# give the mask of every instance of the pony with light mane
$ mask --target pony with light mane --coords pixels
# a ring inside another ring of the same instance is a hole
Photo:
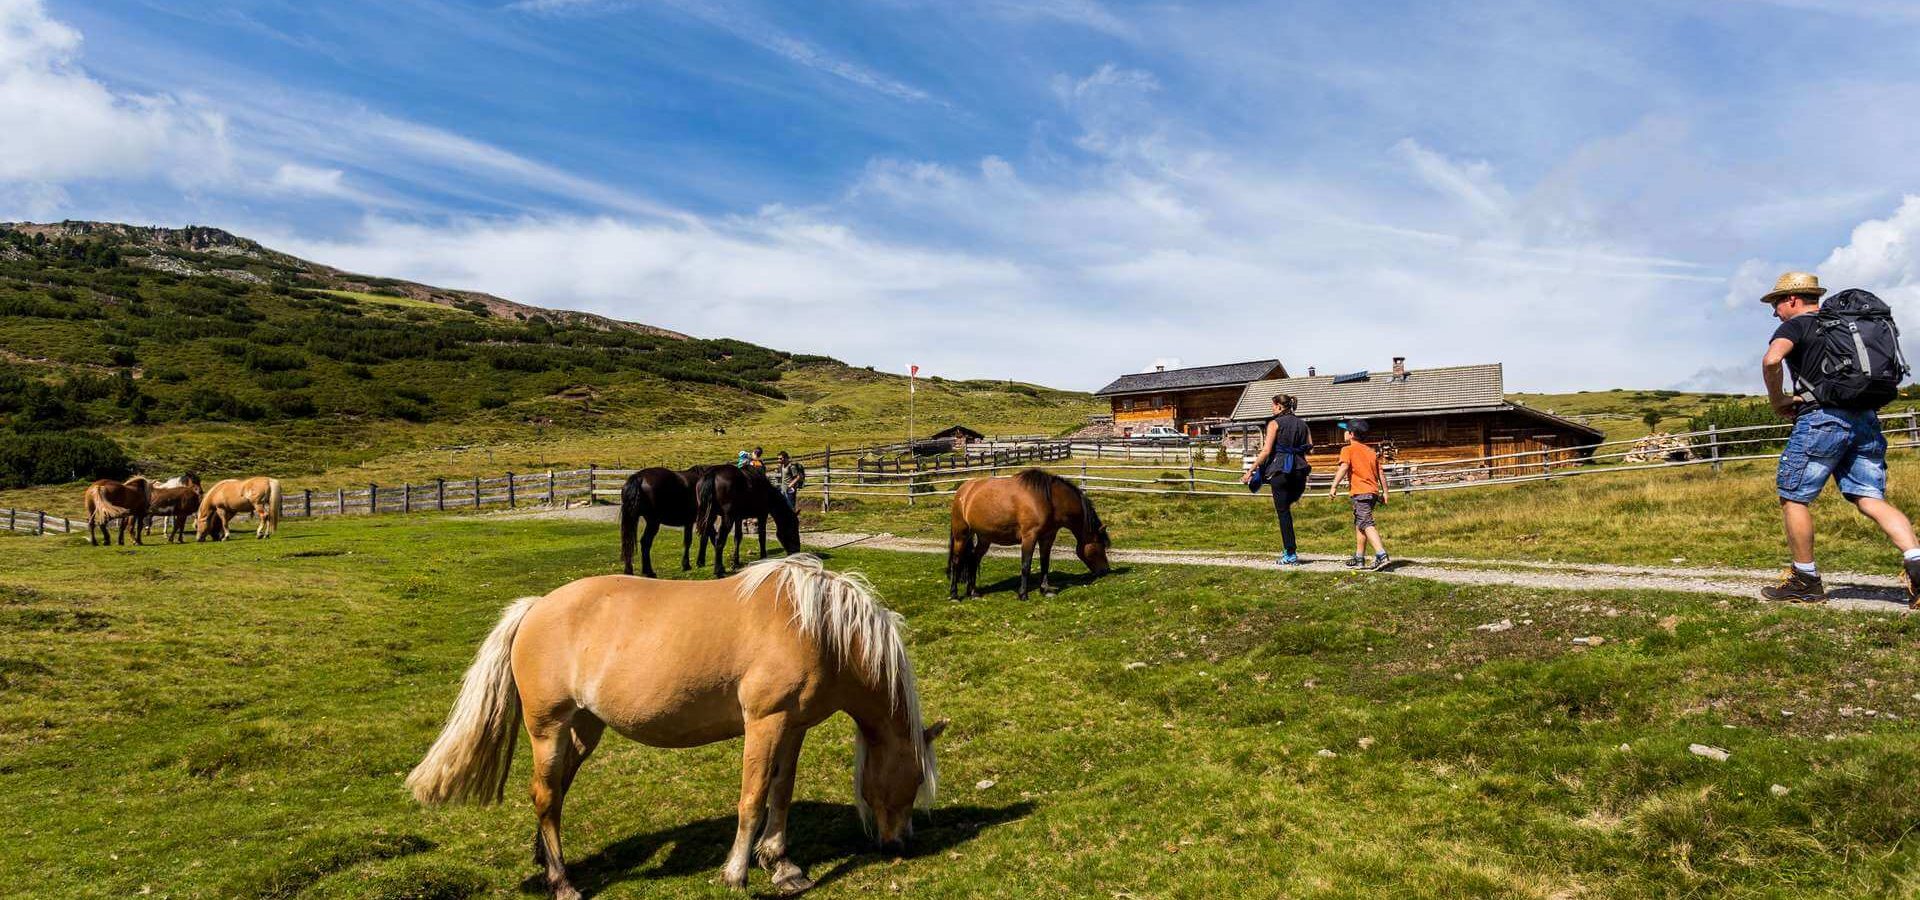
[[[95,539],[96,526],[101,541],[110,546],[114,543],[108,525],[116,520],[119,522],[119,543],[124,546],[129,525],[132,526],[136,545],[144,544],[142,530],[153,490],[145,476],[135,475],[122,482],[104,479],[94,481],[84,492],[83,501],[88,523],[90,545],[98,545]]]
[[[812,887],[804,869],[788,858],[788,814],[802,742],[808,730],[841,711],[855,720],[854,801],[864,825],[888,851],[900,852],[911,833],[911,809],[932,804],[938,773],[932,744],[946,723],[923,727],[920,698],[901,634],[902,618],[882,606],[863,577],[829,572],[814,555],[803,554],[751,564],[730,578],[716,581],[663,581],[620,575],[589,577],[509,605],[476,654],[443,732],[406,781],[417,801],[431,806],[459,801],[500,801],[522,722],[533,747],[532,801],[538,820],[533,853],[555,898],[580,897],[568,881],[559,837],[564,794],[607,728],[650,747],[687,748],[745,736],[737,831],[722,874],[728,886],[745,889],[752,855],[770,871],[775,888],[788,894]]]
[[[271,537],[277,529],[281,499],[281,487],[277,479],[266,477],[255,477],[246,479],[224,479],[205,492],[200,502],[196,523],[196,541],[231,539],[228,523],[236,515],[250,512],[257,518],[256,539]]]

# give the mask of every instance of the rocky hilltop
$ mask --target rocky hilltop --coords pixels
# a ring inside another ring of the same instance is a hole
[[[112,248],[129,264],[181,276],[217,276],[252,284],[287,283],[296,287],[394,296],[522,322],[537,316],[556,323],[608,330],[631,331],[686,341],[690,336],[664,328],[577,311],[549,309],[520,303],[486,293],[442,288],[410,281],[356,274],[280,252],[218,228],[206,226],[167,227],[73,220],[52,223],[0,222],[0,230],[40,239],[102,244]]]

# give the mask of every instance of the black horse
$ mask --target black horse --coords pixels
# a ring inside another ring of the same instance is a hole
[[[642,469],[629,477],[622,488],[620,517],[621,531],[621,553],[625,574],[634,575],[633,558],[639,519],[646,518],[644,534],[639,536],[642,560],[642,574],[646,577],[656,577],[651,561],[650,549],[657,532],[662,525],[683,528],[683,572],[692,568],[689,558],[693,542],[693,526],[697,520],[696,484],[711,467],[702,465],[679,471],[658,467]],[[700,546],[704,566],[705,541]]]
[[[741,540],[739,534],[747,520],[757,520],[761,559],[766,557],[766,525],[769,515],[773,518],[779,543],[788,555],[801,550],[798,517],[765,474],[759,471],[747,471],[731,466],[714,466],[700,477],[696,490],[698,515],[703,551],[707,540],[713,543],[715,554],[715,577],[724,577],[723,557],[729,532],[734,532],[733,565],[738,569]]]

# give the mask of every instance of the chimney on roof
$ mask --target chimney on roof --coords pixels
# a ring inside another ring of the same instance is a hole
[[[1164,364],[1156,364],[1155,369],[1156,372],[1164,372],[1166,368]]]
[[[1393,380],[1398,381],[1403,381],[1407,378],[1407,373],[1405,365],[1405,357],[1397,357],[1393,358],[1392,366]]]
[[[1315,377],[1317,373],[1316,368],[1310,365],[1307,371],[1307,377]]]

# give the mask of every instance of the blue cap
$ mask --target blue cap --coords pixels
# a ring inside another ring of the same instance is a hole
[[[1353,433],[1363,433],[1369,430],[1368,422],[1365,419],[1357,418],[1343,420],[1337,424],[1339,428]]]

